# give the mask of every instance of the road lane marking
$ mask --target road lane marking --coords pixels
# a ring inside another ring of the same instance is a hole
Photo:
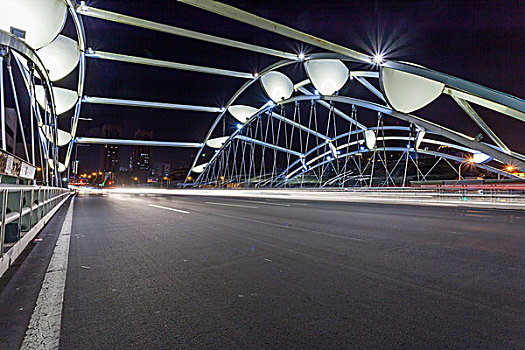
[[[290,207],[292,205],[288,204],[275,203],[263,201],[245,200],[241,200],[244,202],[256,203],[269,205],[280,206]]]
[[[178,212],[188,214],[190,213],[187,211],[177,209],[169,207],[161,206],[152,204],[148,204],[148,206],[157,208],[162,209]]]
[[[259,207],[253,206],[252,206],[236,204],[219,203],[213,202],[206,202],[204,203],[213,205],[228,206],[234,207],[249,208],[256,209]]]
[[[45,275],[40,292],[37,299],[35,308],[31,317],[25,337],[20,350],[39,349],[58,349],[59,345],[64,294],[67,273],[69,250],[73,216],[74,197],[71,202],[65,218],[50,262]]]

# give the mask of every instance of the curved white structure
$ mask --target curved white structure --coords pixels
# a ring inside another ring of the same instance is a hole
[[[385,97],[390,106],[396,111],[404,113],[410,113],[426,106],[440,96],[446,86],[442,83],[435,81],[417,75],[386,67],[382,67],[380,83]]]
[[[57,171],[60,173],[64,172],[67,168],[64,163],[58,162],[57,163]],[[54,160],[52,159],[48,159],[48,163],[51,168],[54,169]]]
[[[67,145],[72,139],[71,135],[67,132],[63,130],[59,129],[57,129],[57,145],[60,147]],[[44,134],[49,141],[53,143],[55,142],[55,138],[53,134],[53,129],[48,125],[43,125],[42,127]]]
[[[28,45],[34,49],[38,49],[47,45],[61,32],[66,20],[67,8],[64,0],[2,0],[0,3],[0,29],[10,33],[13,28],[14,34],[23,38]]]
[[[293,83],[284,73],[273,71],[268,73],[261,77],[261,83],[266,93],[270,98],[273,102],[278,102],[282,100],[290,98],[293,92]]]
[[[204,164],[199,165],[192,168],[192,171],[195,173],[202,173],[208,165],[208,163],[204,163]]]
[[[56,114],[60,115],[68,111],[74,107],[78,99],[77,93],[78,92],[62,88],[54,87],[52,88],[53,92],[55,105]],[[37,102],[44,108],[46,108],[46,102],[45,91],[42,85],[36,85],[35,88],[35,93]]]
[[[228,106],[228,110],[233,117],[239,121],[239,122],[244,123],[252,117],[257,111],[257,109],[253,107],[249,106],[241,105],[234,105],[229,107]]]
[[[317,60],[312,60],[305,62],[304,66],[312,84],[323,95],[331,95],[342,88],[349,78],[349,70],[342,61],[334,59],[321,59]]]
[[[212,148],[216,149],[220,149],[223,145],[229,138],[229,136],[226,136],[217,138],[211,139],[209,139],[206,143],[206,145]]]
[[[478,164],[482,164],[487,162],[491,160],[492,158],[492,157],[488,155],[481,152],[474,152],[472,155],[472,159],[474,163]]]
[[[39,56],[49,73],[49,77],[51,81],[57,81],[65,77],[71,73],[79,63],[80,57],[80,50],[76,41],[60,34],[55,40],[48,45],[36,51],[38,56]]]
[[[370,150],[373,150],[375,147],[377,138],[375,132],[372,130],[366,130],[364,135],[365,143],[366,147]]]

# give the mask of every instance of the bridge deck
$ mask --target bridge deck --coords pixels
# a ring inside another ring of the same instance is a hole
[[[346,348],[358,346],[369,348],[401,347],[406,348],[518,348],[524,343],[523,324],[525,243],[523,211],[324,202],[175,196],[134,196],[113,194],[108,196],[80,196],[75,199],[67,276],[62,313],[60,344],[62,349],[187,348]],[[57,235],[67,210],[66,205],[47,227],[21,267],[2,280],[0,295],[0,349],[17,348],[22,342]]]

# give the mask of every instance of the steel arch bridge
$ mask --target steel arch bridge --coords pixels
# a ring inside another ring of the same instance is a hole
[[[46,181],[58,183],[58,177],[50,174],[68,171],[74,143],[136,145],[196,148],[196,155],[185,185],[200,187],[383,186],[405,186],[415,180],[441,179],[446,171],[460,178],[462,165],[469,165],[510,178],[517,177],[509,169],[525,170],[525,156],[513,151],[487,124],[470,104],[474,104],[500,113],[502,120],[513,118],[525,123],[525,100],[414,64],[389,60],[380,55],[372,56],[335,44],[215,1],[203,0],[179,0],[184,3],[323,49],[325,53],[307,54],[286,52],[102,10],[69,0],[7,0],[0,3],[0,63],[20,70],[30,109],[31,137],[31,152],[26,149],[27,161],[46,167]],[[169,103],[84,96],[87,59],[115,61],[238,78],[246,80],[223,107],[214,107]],[[256,74],[93,50],[87,46],[83,17],[91,17],[276,57],[276,62]],[[89,138],[76,135],[82,104],[99,104],[207,112],[217,115],[204,139],[195,141],[149,141]],[[443,95],[454,100],[466,114],[462,117],[474,121],[487,140],[457,132],[453,125],[441,125],[413,114]],[[247,106],[237,104],[237,100],[257,85],[269,97],[263,105]],[[60,80],[72,73],[78,65],[77,91],[60,88]],[[287,76],[281,71],[292,64],[302,67],[308,79],[299,81],[293,76]],[[365,99],[341,93],[347,84],[358,86],[370,96]],[[61,34],[67,15],[76,28],[76,41]],[[238,129],[230,133],[222,126],[228,113],[238,121]],[[71,116],[69,130],[58,129],[58,119]],[[213,152],[213,157],[206,163],[198,164],[202,152]],[[35,145],[39,146],[41,159],[36,159]],[[19,98],[13,93],[20,116]],[[2,116],[2,129],[5,134],[5,117]],[[5,100],[2,93],[2,112]]]

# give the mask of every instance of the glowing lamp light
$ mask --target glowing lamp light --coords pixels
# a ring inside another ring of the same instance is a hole
[[[65,88],[52,87],[53,92],[55,105],[56,114],[59,115],[64,113],[70,110],[76,104],[78,97],[77,92],[72,90],[64,89]],[[44,86],[40,85],[35,85],[35,95],[38,102],[43,108],[47,108]]]
[[[237,129],[239,130],[243,128],[243,124],[238,123],[237,125]]]
[[[381,88],[388,103],[396,111],[404,113],[410,113],[426,106],[440,96],[444,89],[445,84],[435,81],[409,73],[382,66],[381,69],[380,82]]]
[[[66,2],[62,0],[2,0],[0,3],[0,30],[13,33],[23,39],[28,45],[34,49],[38,49],[47,45],[60,33],[66,21],[67,9]]]
[[[304,52],[300,52],[298,55],[298,60],[303,61],[305,59],[305,55]]]
[[[287,76],[279,72],[273,71],[268,73],[261,77],[261,83],[266,93],[274,102],[278,102],[284,99],[290,98],[293,92],[293,84]]]
[[[72,139],[72,138],[71,134],[63,130],[57,129],[57,144],[59,147],[67,145]],[[43,132],[46,137],[51,143],[55,143],[55,138],[53,133],[53,129],[51,126],[47,125],[43,125],[42,128]]]
[[[244,123],[257,112],[257,109],[253,107],[242,105],[236,105],[228,107],[228,110],[233,117],[239,121],[239,122]]]
[[[202,173],[208,165],[208,163],[203,163],[203,164],[196,166],[192,168],[192,172],[197,173]]]
[[[377,64],[382,64],[384,59],[384,55],[380,53],[379,54],[375,54],[372,58],[372,63]]]
[[[207,146],[212,147],[210,148],[218,149],[222,147],[224,143],[228,140],[229,136],[223,136],[225,137],[213,138],[215,139],[210,139],[206,142]]]
[[[373,150],[375,148],[376,144],[376,136],[373,130],[366,130],[364,136],[365,140],[365,144],[366,146],[369,150]]]
[[[514,166],[510,165],[507,165],[505,169],[509,172],[511,172],[515,170]]]
[[[343,87],[349,78],[349,71],[345,64],[342,61],[333,59],[322,59],[318,60],[311,60],[305,63],[305,68],[310,80],[317,90],[323,95],[332,95]]]
[[[79,62],[80,56],[80,51],[76,41],[60,34],[53,42],[37,51],[37,53],[45,67],[49,72],[49,77],[51,81],[57,81],[65,77],[73,71]]]
[[[492,157],[484,153],[480,152],[474,152],[472,155],[472,162],[477,164],[481,164],[489,161],[492,160]]]

